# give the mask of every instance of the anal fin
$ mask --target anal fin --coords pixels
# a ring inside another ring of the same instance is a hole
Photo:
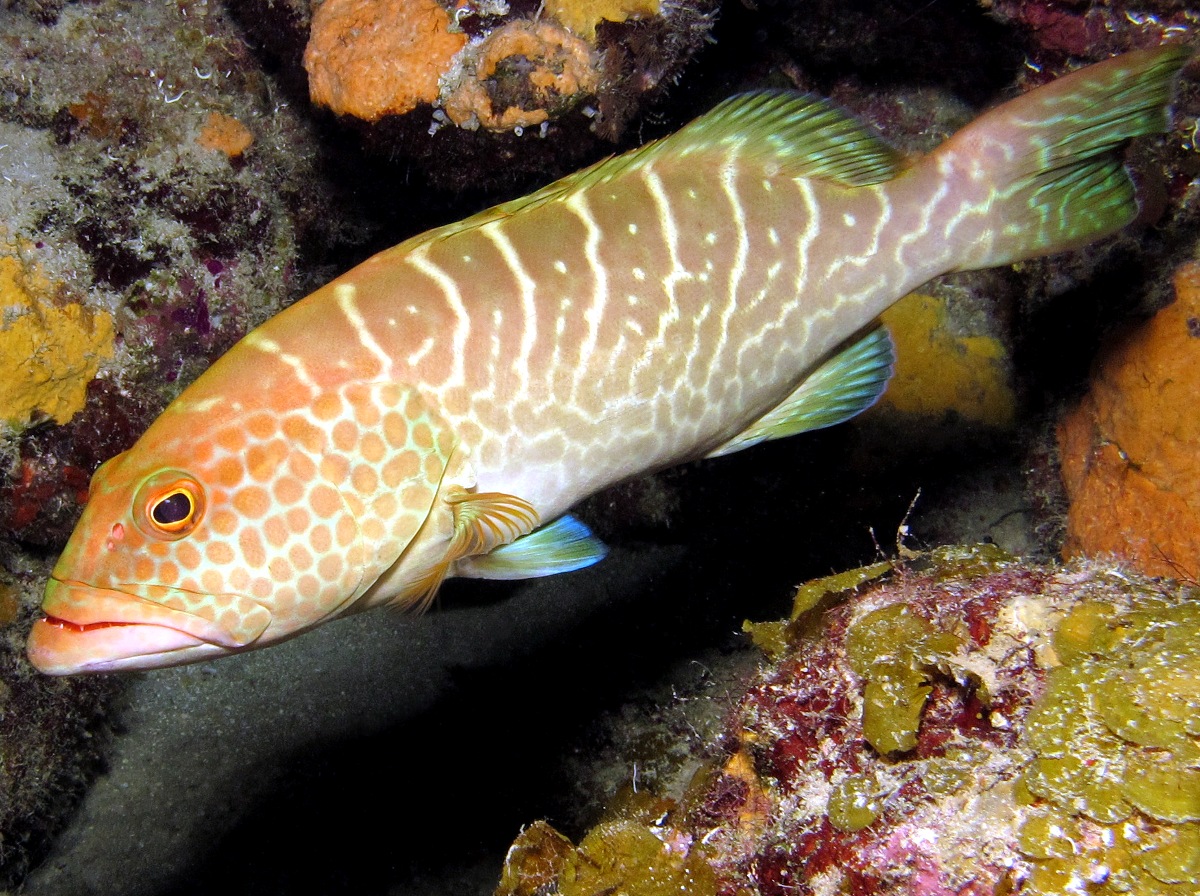
[[[873,405],[884,392],[892,373],[895,357],[892,341],[885,327],[880,325],[832,356],[806,378],[778,405],[741,433],[709,453],[706,457],[716,457],[742,450],[767,440],[781,438],[838,424],[855,416]]]

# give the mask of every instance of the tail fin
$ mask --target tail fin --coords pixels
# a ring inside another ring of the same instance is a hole
[[[1120,229],[1135,218],[1139,209],[1133,185],[1118,153],[1127,139],[1167,131],[1174,79],[1191,54],[1184,46],[1171,45],[1149,50],[1135,51],[1079,70],[990,111],[954,136],[933,155],[940,168],[975,181],[970,192],[986,191],[966,217],[982,212],[987,224],[983,231],[967,238],[957,269],[968,270],[1012,263],[1027,258],[1075,248]]]

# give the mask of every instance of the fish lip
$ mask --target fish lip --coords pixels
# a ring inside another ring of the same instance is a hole
[[[52,617],[44,617],[33,624],[25,652],[32,665],[45,675],[66,675],[84,672],[103,672],[172,666],[203,660],[232,651],[173,628],[147,623],[98,624],[94,627],[61,622]]]
[[[188,593],[156,586],[128,586],[128,591],[96,586],[77,581],[52,577],[47,582],[42,608],[44,615],[31,629],[26,653],[34,667],[49,675],[131,668],[143,669],[186,663],[234,652],[254,642],[269,622],[269,612],[255,604],[258,614],[267,618],[244,632],[230,631],[217,623],[185,610],[169,607],[155,600]]]
[[[257,639],[270,623],[270,613],[259,604],[239,595],[222,595],[234,604],[245,625],[241,628],[231,628],[191,611],[170,606],[166,603],[173,599],[187,603],[203,596],[185,590],[155,585],[122,584],[108,587],[51,576],[47,582],[41,608],[46,617],[85,630],[91,627],[150,624],[181,631],[199,640],[228,648],[242,647]]]

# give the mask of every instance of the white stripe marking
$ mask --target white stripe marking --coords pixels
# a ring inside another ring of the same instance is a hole
[[[435,282],[442,291],[446,301],[455,317],[455,325],[452,337],[453,349],[451,353],[452,367],[446,386],[461,386],[465,384],[464,368],[467,342],[470,332],[470,319],[457,284],[443,269],[428,258],[430,244],[416,246],[405,259],[417,270]]]
[[[527,395],[529,390],[531,356],[536,344],[538,328],[537,324],[536,283],[526,270],[514,245],[503,231],[501,221],[482,226],[479,231],[494,244],[516,279],[519,286],[523,320],[520,348],[513,365],[520,385],[520,395]]]
[[[245,336],[244,343],[263,352],[276,356],[293,370],[297,380],[315,395],[320,389],[308,373],[302,358],[284,351],[278,342],[256,330]]]
[[[691,274],[681,265],[678,249],[678,234],[674,221],[672,209],[661,180],[648,165],[643,171],[643,176],[649,192],[656,206],[658,220],[671,264],[671,269],[661,283],[669,301],[659,319],[659,328],[653,339],[655,344],[663,344],[668,327],[680,319],[680,312],[677,301],[675,287],[679,281],[693,279]]]
[[[587,331],[580,349],[580,362],[573,381],[573,393],[577,391],[589,368],[589,361],[597,343],[600,325],[604,315],[608,291],[607,272],[600,260],[599,249],[602,231],[592,215],[584,194],[576,192],[565,201],[566,206],[572,210],[584,225],[586,231],[585,256],[594,278],[594,287],[590,303],[584,312]]]
[[[738,297],[749,253],[749,241],[745,213],[740,201],[736,185],[737,166],[735,157],[731,154],[727,159],[721,170],[722,187],[729,203],[736,234],[736,252],[734,261],[730,269],[727,288],[728,292],[726,306],[721,315],[721,322],[717,344],[713,349],[710,356],[715,360],[720,359],[728,339],[730,322],[739,304]],[[717,367],[717,363],[710,363],[710,380],[704,385],[707,389],[711,384],[711,376]]]
[[[336,301],[339,308],[354,329],[361,345],[379,361],[382,375],[390,370],[392,359],[382,348],[374,338],[358,308],[355,300],[356,290],[352,284],[344,283],[336,286],[334,292]]]

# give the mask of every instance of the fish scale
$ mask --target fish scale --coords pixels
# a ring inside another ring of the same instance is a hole
[[[1170,47],[1134,53],[1083,70],[987,113],[928,156],[908,166],[867,130],[825,102],[796,94],[766,92],[735,97],[670,137],[591,167],[532,194],[409,240],[368,260],[257,328],[185,390],[133,447],[97,470],[87,506],[51,577],[28,647],[34,665],[50,673],[162,666],[236,653],[290,637],[338,615],[382,603],[424,607],[447,575],[514,578],[573,570],[601,559],[605,547],[566,511],[581,498],[630,476],[839,422],[870,406],[886,386],[892,363],[891,341],[872,322],[897,298],[938,274],[1005,263],[1074,247],[1117,230],[1135,216],[1138,204],[1117,152],[1127,138],[1164,130],[1173,80],[1188,52]]]

